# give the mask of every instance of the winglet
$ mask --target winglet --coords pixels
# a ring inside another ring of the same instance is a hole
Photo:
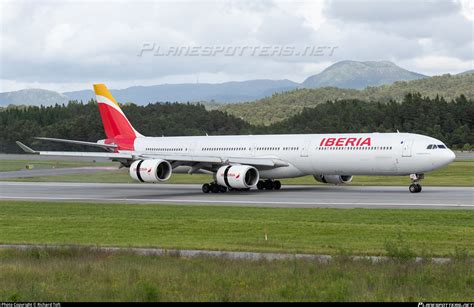
[[[34,154],[39,154],[39,152],[34,150],[29,147],[18,141],[16,141],[16,144],[23,150],[27,153]]]

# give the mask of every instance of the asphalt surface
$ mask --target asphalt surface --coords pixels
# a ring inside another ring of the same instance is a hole
[[[44,249],[84,248],[88,248],[93,251],[107,253],[115,253],[126,252],[140,255],[155,256],[160,256],[171,255],[183,257],[217,257],[242,260],[274,260],[297,259],[302,259],[315,260],[321,262],[330,262],[335,256],[328,255],[306,254],[271,253],[247,252],[218,251],[202,250],[181,250],[173,249],[151,248],[116,247],[109,247],[87,246],[73,245],[69,246],[65,245],[46,245],[34,244],[30,245],[20,244],[1,244],[0,249],[14,249],[21,250]],[[390,259],[389,257],[379,256],[348,256],[353,260],[358,261],[362,260],[366,261],[377,262],[386,261]],[[426,258],[416,257],[414,261],[419,262],[429,260],[435,263],[447,263],[452,260],[449,258]]]
[[[16,171],[0,172],[0,180],[4,179],[19,178],[36,177],[51,176],[55,176],[73,174],[83,174],[99,172],[108,171],[115,171],[119,169],[117,167],[97,166],[93,166],[89,167],[83,167],[65,168],[37,169],[25,170],[27,169]]]
[[[202,205],[215,206],[219,205],[257,207],[316,208],[404,208],[429,209],[474,209],[474,188],[468,187],[423,187],[423,192],[414,194],[408,192],[408,187],[362,186],[284,186],[278,191],[259,191],[255,189],[240,192],[236,191],[216,194],[204,194],[201,190],[201,185],[191,184],[112,184],[90,183],[46,183],[24,182],[0,182],[0,199],[43,201],[69,201],[109,203],[173,204],[180,205]]]
[[[6,154],[0,153],[0,161],[5,160],[16,160],[39,161],[87,161],[106,162],[110,162],[110,160],[105,158],[100,158],[80,157],[76,157],[54,156],[46,156],[34,154],[28,154],[24,153],[20,154]]]

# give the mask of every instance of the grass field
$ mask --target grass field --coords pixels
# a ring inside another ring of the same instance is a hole
[[[453,162],[449,166],[427,174],[422,184],[426,186],[465,186],[474,187],[474,159],[469,160],[462,160]],[[80,174],[26,178],[10,179],[10,181],[49,182],[93,182],[116,183],[136,183],[130,176],[127,169],[123,169],[116,171],[107,171],[90,174]],[[408,186],[410,183],[408,176],[355,176],[351,185],[404,185]],[[195,174],[191,175],[183,174],[173,174],[171,178],[167,183],[197,183],[201,184],[212,181],[211,176],[202,174]],[[320,184],[311,176],[281,180],[283,185],[288,184],[294,184],[311,185]]]
[[[195,258],[185,258],[177,256],[140,256],[126,253],[112,254],[85,249],[40,250],[27,251],[7,250],[0,251],[0,301],[470,301],[474,300],[474,271],[472,262],[461,257],[448,264],[416,263],[409,261],[392,261],[377,263],[350,260],[345,257],[339,257],[328,263],[305,260],[251,261],[201,257]]]
[[[474,210],[434,210],[348,209],[344,210],[334,209],[262,208],[155,205],[139,205],[1,201],[0,206],[0,243],[69,244],[115,246],[149,246],[165,248],[214,250],[328,254],[338,254],[342,250],[358,255],[386,255],[386,243],[402,240],[416,255],[449,256],[459,249],[474,253]],[[263,239],[266,232],[269,240]]]

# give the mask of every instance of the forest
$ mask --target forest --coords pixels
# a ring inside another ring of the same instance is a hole
[[[432,98],[410,93],[406,95],[401,102],[392,101],[386,102],[372,102],[356,99],[329,101],[310,108],[305,108],[299,113],[285,120],[266,126],[252,124],[218,110],[208,110],[201,104],[158,103],[141,106],[130,104],[123,105],[122,109],[136,129],[144,135],[153,136],[213,135],[236,134],[340,133],[349,132],[406,132],[424,134],[440,139],[452,148],[468,150],[473,147],[474,141],[473,121],[474,117],[474,100],[461,95],[449,101],[439,96]],[[35,140],[34,136],[42,136],[90,141],[94,142],[105,137],[96,102],[90,101],[86,103],[71,101],[66,105],[58,105],[46,107],[24,106],[11,107],[0,109],[0,152],[9,153],[17,153],[21,151],[14,142],[20,140],[36,149],[61,150],[97,150],[73,145],[67,145]]]
[[[368,87],[362,90],[331,87],[324,87],[312,89],[302,88],[276,94],[259,100],[244,103],[226,104],[219,109],[230,114],[243,119],[255,125],[269,125],[283,121],[299,113],[305,108],[310,108],[329,101],[334,101],[352,99],[356,99],[371,102],[387,103],[393,100],[398,102],[402,102],[405,96],[410,93],[420,93],[424,97],[429,97],[434,100],[437,96],[442,96],[445,100],[450,101],[462,95],[469,99],[474,99],[474,74],[469,73],[461,75],[448,75],[436,76],[409,81],[399,81],[389,84],[373,87]]]

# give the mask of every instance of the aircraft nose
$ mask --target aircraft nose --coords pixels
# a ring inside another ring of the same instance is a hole
[[[447,160],[449,161],[446,163],[450,163],[453,162],[456,157],[455,153],[452,150],[448,149]]]

